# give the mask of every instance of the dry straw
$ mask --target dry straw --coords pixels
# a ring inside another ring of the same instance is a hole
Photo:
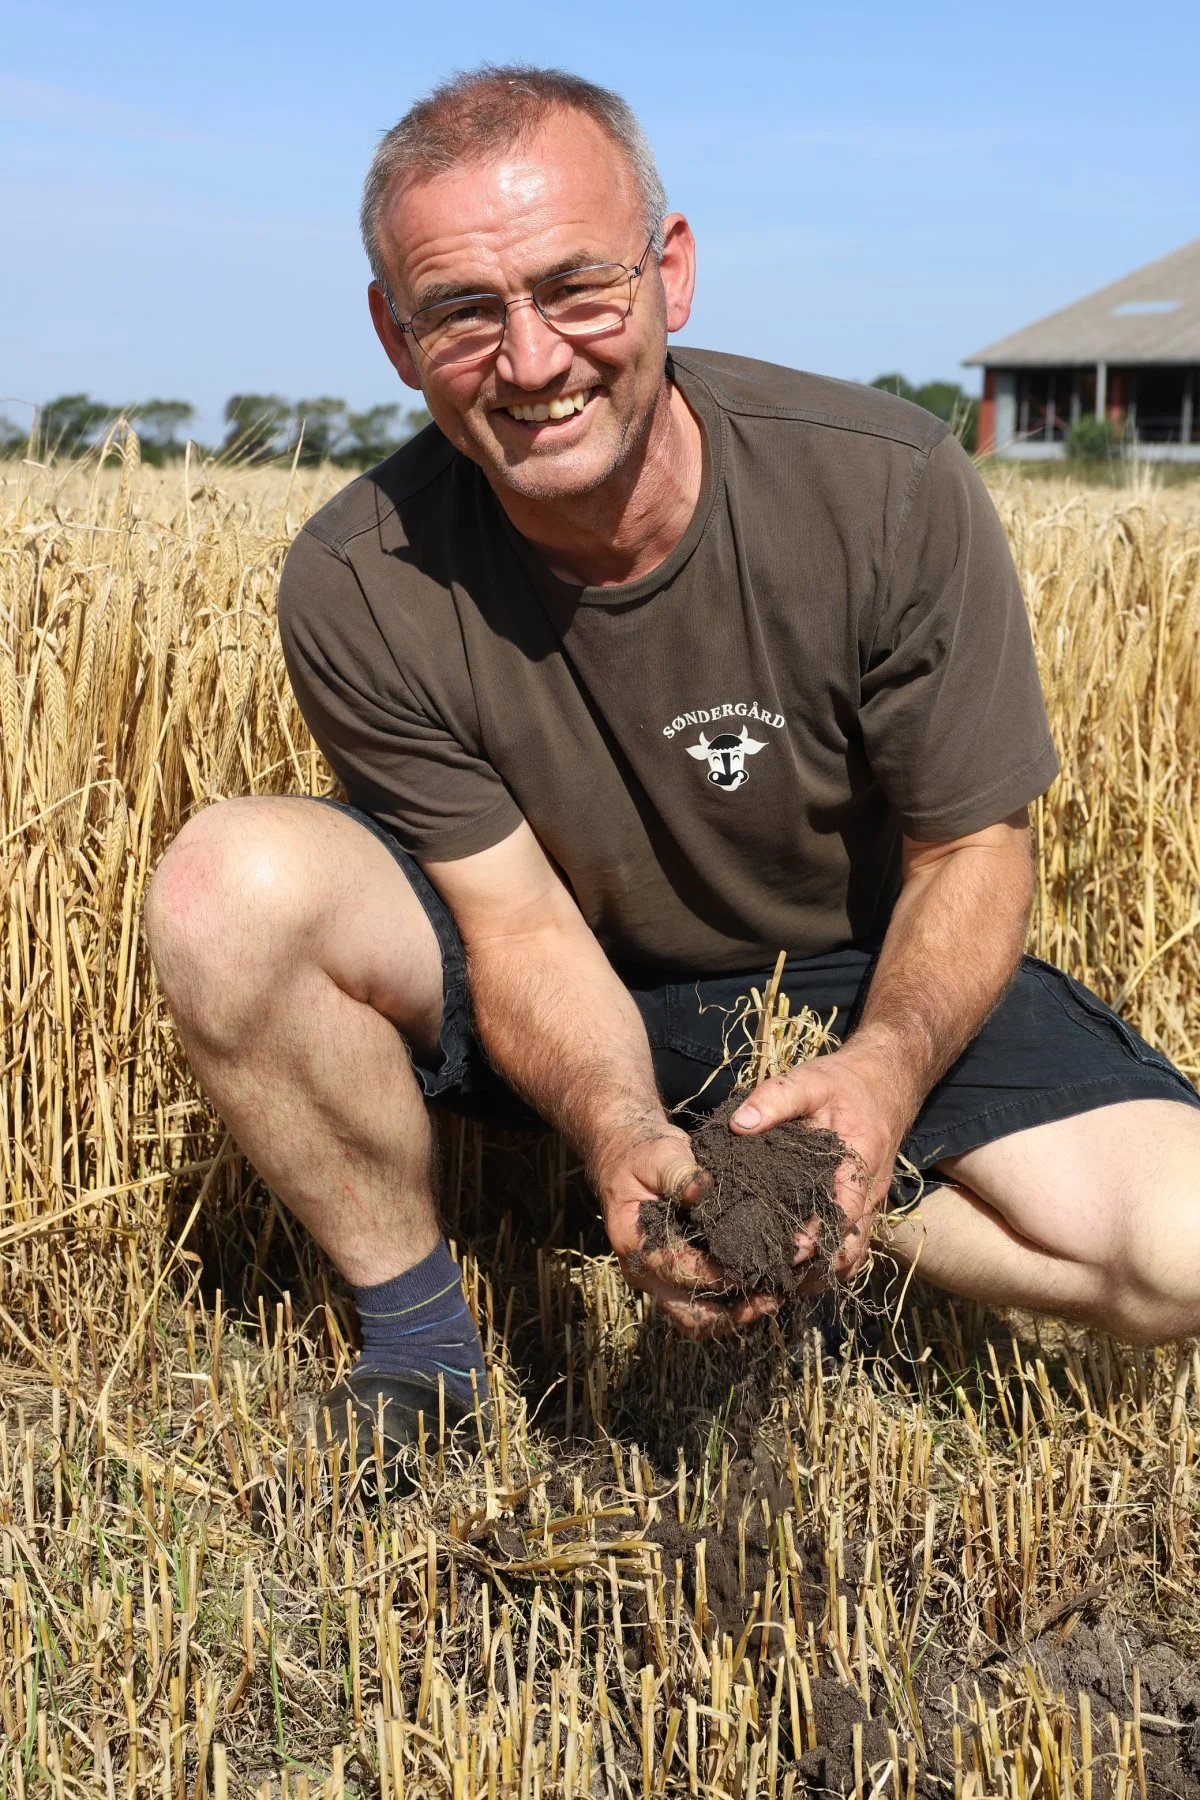
[[[8,467],[0,477],[0,1153],[0,1341],[7,1359],[0,1419],[0,1795],[297,1796],[697,1795],[778,1800],[821,1786],[864,1796],[1131,1798],[1182,1778],[1192,1704],[1161,1649],[1139,1669],[1133,1629],[1200,1648],[1195,1483],[1200,1365],[1193,1348],[1134,1353],[1087,1334],[1032,1334],[913,1289],[885,1358],[810,1337],[789,1357],[769,1328],[730,1348],[694,1346],[669,1335],[606,1257],[560,1146],[546,1139],[490,1145],[461,1123],[445,1132],[445,1206],[491,1363],[493,1425],[413,1451],[418,1498],[381,1507],[369,1500],[373,1472],[321,1457],[303,1414],[349,1330],[326,1273],[234,1155],[181,1065],[138,932],[148,875],[184,817],[223,794],[322,789],[328,778],[289,696],[272,623],[285,544],[336,476],[139,467],[135,441],[122,437],[99,468]],[[1036,814],[1041,870],[1033,946],[1093,983],[1194,1076],[1200,1072],[1200,512],[1184,497],[1011,486],[997,495],[1026,586],[1065,774]],[[1122,1634],[1104,1689],[1070,1656],[1108,1617]],[[783,1019],[762,1055],[785,1052]]]

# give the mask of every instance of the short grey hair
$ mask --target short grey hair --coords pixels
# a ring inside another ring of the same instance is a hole
[[[663,247],[662,221],[668,198],[649,142],[631,107],[616,93],[565,71],[533,65],[489,65],[457,74],[419,101],[380,139],[364,184],[360,212],[361,237],[375,279],[391,301],[379,222],[386,199],[396,181],[437,175],[529,139],[552,112],[566,110],[582,113],[608,134],[622,152],[635,179],[642,202],[642,224],[656,255]]]

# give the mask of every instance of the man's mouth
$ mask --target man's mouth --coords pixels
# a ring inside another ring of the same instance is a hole
[[[555,397],[546,402],[528,403],[511,403],[499,409],[520,422],[528,424],[540,424],[563,421],[583,411],[597,390],[591,389]]]

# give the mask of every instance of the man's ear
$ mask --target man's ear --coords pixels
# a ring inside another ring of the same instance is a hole
[[[659,271],[663,286],[666,305],[666,329],[671,333],[682,330],[689,318],[696,277],[696,255],[694,238],[686,217],[682,213],[674,212],[666,215],[663,222],[664,242],[659,261]]]
[[[393,317],[386,298],[378,282],[373,279],[368,288],[368,303],[374,329],[390,361],[403,382],[414,389],[421,389],[421,384],[412,352],[410,336],[401,330]]]

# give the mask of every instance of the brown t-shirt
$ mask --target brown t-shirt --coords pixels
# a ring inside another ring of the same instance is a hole
[[[580,588],[558,579],[508,521],[481,472],[432,426],[340,493],[305,526],[287,556],[278,606],[287,668],[307,722],[353,802],[388,825],[405,848],[424,862],[461,858],[498,843],[524,818],[570,883],[585,919],[618,965],[696,974],[761,968],[781,949],[804,956],[882,933],[898,888],[900,834],[941,841],[985,827],[1037,797],[1057,773],[1019,585],[999,520],[968,458],[941,422],[889,394],[722,354],[677,349],[668,366],[704,429],[703,485],[693,518],[674,552],[650,575],[616,587]]]

